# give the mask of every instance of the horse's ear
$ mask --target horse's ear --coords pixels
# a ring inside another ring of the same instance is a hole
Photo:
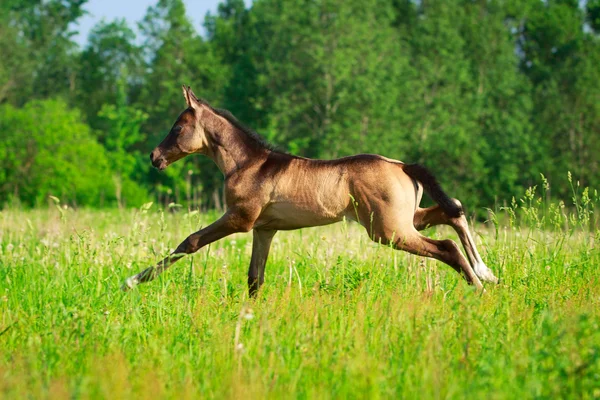
[[[190,86],[183,85],[182,88],[184,97],[188,106],[195,109],[198,108],[199,104],[197,98],[191,89]]]

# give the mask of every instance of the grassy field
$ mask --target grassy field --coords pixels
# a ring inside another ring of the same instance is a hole
[[[184,212],[170,213],[156,209],[121,211],[92,211],[50,208],[30,211],[8,210],[0,212],[0,398],[388,398],[600,398],[600,254],[597,245],[600,236],[591,223],[593,200],[577,204],[573,212],[543,203],[533,195],[501,214],[506,222],[481,224],[474,228],[483,258],[503,282],[482,294],[467,285],[446,265],[373,244],[360,226],[342,223],[322,228],[276,234],[263,288],[257,301],[247,299],[246,274],[251,248],[251,233],[229,237],[181,261],[155,281],[125,294],[118,290],[123,280],[163,257],[190,233],[213,220],[215,216]],[[457,237],[446,227],[427,231],[433,238]]]

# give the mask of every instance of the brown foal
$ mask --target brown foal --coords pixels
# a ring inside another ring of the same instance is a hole
[[[416,164],[407,164],[378,155],[364,154],[333,160],[314,160],[273,151],[253,132],[242,126],[229,112],[212,108],[206,101],[197,98],[189,87],[183,86],[183,92],[188,108],[181,113],[168,135],[151,153],[152,164],[161,171],[172,163],[190,154],[199,153],[212,158],[225,177],[226,213],[214,223],[192,234],[179,245],[173,253],[157,264],[126,280],[122,289],[127,290],[140,283],[152,280],[184,255],[193,253],[209,244],[233,233],[253,231],[252,253],[248,275],[249,296],[254,296],[264,281],[265,266],[273,237],[278,230],[290,230],[334,223],[345,219],[354,220],[366,228],[372,240],[418,255],[437,259],[449,265],[463,276],[470,284],[482,289],[482,281],[497,282],[497,278],[483,262],[477,250],[460,202],[447,196],[431,174],[423,167]],[[440,224],[449,225],[455,229],[466,252],[466,259],[453,240],[434,240],[420,234],[420,230]],[[427,208],[418,207],[424,189],[438,205]]]

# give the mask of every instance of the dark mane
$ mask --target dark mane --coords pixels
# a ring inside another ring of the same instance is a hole
[[[224,118],[229,122],[235,127],[244,133],[258,145],[263,148],[273,151],[279,152],[274,145],[271,144],[256,132],[250,128],[244,125],[229,111],[225,109],[221,109],[212,107],[205,99],[200,98],[196,98],[199,103],[205,105],[210,109],[216,114]]]

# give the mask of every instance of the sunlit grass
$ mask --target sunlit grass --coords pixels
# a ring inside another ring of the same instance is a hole
[[[352,223],[276,234],[263,288],[256,302],[247,298],[246,274],[251,250],[251,234],[240,234],[225,239],[181,261],[155,281],[124,294],[117,289],[125,278],[157,261],[193,231],[215,219],[216,215],[164,212],[155,208],[128,211],[10,210],[0,212],[0,397],[7,398],[404,398],[600,398],[600,284],[598,238],[588,214],[575,210],[573,216],[557,206],[559,223],[553,224],[551,206],[536,200],[534,193],[530,203],[523,201],[515,208],[490,218],[507,222],[480,224],[474,228],[482,256],[503,282],[482,294],[465,284],[450,267],[371,243],[363,229]],[[457,237],[449,228],[430,229],[432,237]]]

